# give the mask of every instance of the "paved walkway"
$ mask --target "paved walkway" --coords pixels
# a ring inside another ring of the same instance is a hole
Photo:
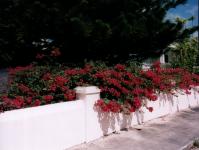
[[[192,110],[188,109],[181,112],[156,119],[148,122],[143,125],[139,126],[135,126],[127,131],[121,131],[120,134],[113,134],[106,137],[103,137],[99,139],[89,143],[76,146],[66,150],[181,150],[183,146],[184,146],[191,142],[194,138],[199,137],[199,107],[191,109]]]

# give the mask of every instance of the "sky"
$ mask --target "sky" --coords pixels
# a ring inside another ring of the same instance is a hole
[[[176,17],[183,18],[188,18],[192,16],[194,16],[195,19],[193,21],[193,25],[198,25],[198,2],[199,0],[188,0],[186,4],[177,6],[175,9],[170,9],[167,14],[166,19],[176,20],[175,19]],[[191,21],[186,24],[186,27],[188,27],[192,26],[192,21]],[[196,32],[195,31],[194,36],[198,36],[198,33]]]

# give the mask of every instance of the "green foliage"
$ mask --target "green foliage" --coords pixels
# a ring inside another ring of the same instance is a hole
[[[170,54],[171,60],[171,65],[174,67],[179,67],[187,69],[192,72],[197,72],[198,67],[195,67],[198,65],[199,59],[199,51],[198,42],[198,38],[188,38],[181,42],[176,44],[176,47],[171,49],[171,56]]]
[[[53,0],[43,1],[39,0],[35,1],[31,0],[0,0],[0,30],[1,34],[0,39],[0,63],[2,67],[5,63],[20,64],[25,63],[34,59],[36,54],[40,49],[32,44],[34,42],[38,42],[42,39],[50,38],[54,40],[53,45],[57,47],[62,51],[63,57],[62,61],[73,62],[82,62],[85,60],[106,60],[114,62],[125,61],[129,56],[129,54],[139,54],[135,57],[145,58],[155,54],[162,52],[160,51],[176,40],[181,39],[198,29],[195,27],[184,30],[182,21],[174,23],[164,19],[167,11],[171,8],[174,8],[181,4],[185,4],[186,0],[166,0],[168,1],[158,0],[149,1],[141,0],[74,0],[70,1],[58,0]],[[26,59],[21,59],[25,55]]]
[[[145,106],[150,112],[153,111],[153,107],[148,107],[145,102],[146,99],[153,101],[157,100],[159,93],[162,93],[174,95],[178,92],[181,91],[187,94],[191,94],[191,88],[199,85],[199,76],[189,72],[184,69],[176,68],[177,69],[169,68],[161,68],[160,62],[155,62],[150,69],[145,71],[136,66],[137,62],[130,62],[127,64],[118,64],[114,66],[108,66],[105,64],[92,64],[94,65],[87,64],[83,67],[75,68],[62,65],[55,66],[45,65],[46,66],[38,65],[31,65],[23,67],[10,68],[9,73],[9,83],[7,93],[0,94],[0,112],[9,110],[42,105],[55,103],[74,100],[76,99],[75,88],[79,86],[88,86],[92,85],[100,87],[101,93],[101,99],[95,104],[98,106],[105,112],[119,112],[123,111],[128,114],[143,106]]]

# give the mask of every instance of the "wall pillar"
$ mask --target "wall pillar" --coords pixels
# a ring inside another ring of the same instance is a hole
[[[96,101],[100,99],[100,90],[98,87],[94,86],[90,86],[86,87],[79,87],[75,88],[77,96],[77,99],[84,100],[85,110],[84,114],[86,119],[85,120],[85,125],[84,123],[85,129],[85,142],[88,142],[98,138],[102,136],[103,136],[103,134],[100,127],[98,113],[95,109],[95,107],[94,105]]]

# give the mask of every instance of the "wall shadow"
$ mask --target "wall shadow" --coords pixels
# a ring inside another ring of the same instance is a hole
[[[123,113],[102,112],[98,109],[94,109],[97,113],[98,121],[100,125],[100,127],[103,133],[103,135],[107,135],[114,132],[117,132],[123,129],[128,129],[134,124],[142,125],[144,122],[155,118],[169,114],[172,112],[178,112],[185,107],[189,108],[191,107],[191,103],[192,95],[196,101],[197,100],[197,103],[199,106],[199,99],[198,101],[197,99],[198,91],[199,90],[194,90],[196,91],[192,91],[192,94],[190,98],[189,95],[185,94],[182,95],[182,98],[179,92],[177,96],[175,96],[171,94],[159,94],[158,96],[158,100],[154,102],[157,104],[153,104],[153,102],[154,101],[146,101],[145,106],[128,115]],[[147,112],[149,111],[145,108],[148,107],[154,107],[154,111],[152,112]],[[182,102],[186,99],[187,103],[182,106]],[[181,103],[180,101],[181,99],[184,99]],[[163,109],[164,110],[159,110],[159,109]]]
[[[105,136],[112,133],[117,133],[121,130],[128,130],[132,125],[132,121],[134,118],[137,122],[135,123],[140,125],[144,123],[144,113],[139,110],[138,110],[135,112],[130,114],[118,113],[101,112],[100,110],[96,110],[97,112],[98,121],[100,125],[100,127],[102,131]]]
[[[112,130],[112,132],[115,132],[116,130],[117,121],[118,123],[120,120],[119,115],[118,113],[112,114],[114,113],[102,112],[98,111],[98,121],[100,125],[101,130],[102,128],[103,135],[108,135],[111,131],[109,130]]]

